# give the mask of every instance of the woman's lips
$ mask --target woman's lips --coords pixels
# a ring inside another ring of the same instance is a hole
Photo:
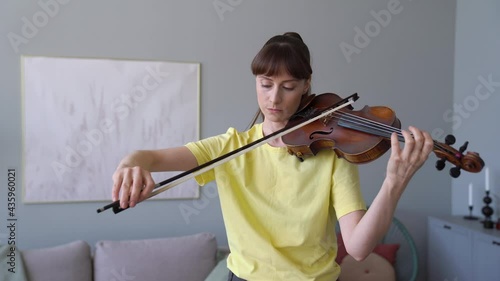
[[[278,113],[282,111],[283,110],[272,108],[268,108],[268,111],[272,113]]]

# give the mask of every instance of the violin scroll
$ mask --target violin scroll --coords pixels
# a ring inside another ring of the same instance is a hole
[[[457,150],[450,146],[455,143],[455,138],[452,134],[445,137],[445,143],[435,142],[434,147],[434,152],[439,159],[436,163],[436,168],[439,170],[444,170],[446,160],[456,166],[451,168],[450,169],[450,174],[453,178],[457,178],[461,173],[462,169],[468,172],[477,173],[481,171],[485,164],[483,160],[480,157],[478,153],[474,152],[467,152],[464,156],[464,153],[468,146],[468,140]]]

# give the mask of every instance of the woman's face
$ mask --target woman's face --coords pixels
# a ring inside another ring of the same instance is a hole
[[[310,81],[305,79],[299,80],[291,76],[287,72],[282,72],[285,73],[270,77],[263,75],[256,75],[256,86],[258,103],[261,110],[265,117],[265,122],[283,123],[284,126],[289,119],[297,110],[301,100],[302,95],[306,93],[309,88]]]

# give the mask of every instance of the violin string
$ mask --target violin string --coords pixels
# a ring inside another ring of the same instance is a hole
[[[400,138],[403,136],[400,130],[394,127],[378,122],[357,116],[357,115],[346,113],[334,113],[334,115],[337,115],[339,119],[344,121],[353,123],[354,124],[361,125],[368,128],[378,130],[377,132],[380,136],[389,138],[392,132],[396,132]]]
[[[404,142],[404,138],[400,129],[378,122],[368,119],[357,116],[352,114],[344,113],[344,115],[351,118],[343,118],[344,120],[349,119],[350,122],[360,124],[365,127],[374,130],[379,130],[378,135],[389,138],[392,132],[396,132],[400,141]],[[449,153],[454,153],[443,146],[437,141],[433,140],[434,147],[442,151]]]
[[[373,132],[378,135],[383,137],[390,138],[390,136],[393,132],[397,133],[398,137],[400,141],[404,142],[404,137],[400,129],[389,125],[365,118],[353,114],[342,112],[339,113],[334,111],[333,115],[338,116],[338,119],[356,124],[362,127],[366,128],[371,132]],[[442,151],[445,151],[449,153],[453,153],[444,147],[437,141],[433,140],[433,146]]]
[[[358,116],[353,114],[345,113],[340,113],[336,115],[344,115],[350,118],[342,118],[347,119],[352,122],[357,122],[357,124],[360,124],[372,129],[377,129],[386,134],[381,136],[389,138],[391,133],[395,131],[398,135],[398,138],[404,143],[404,138],[401,132],[401,129],[390,126],[382,123]],[[433,140],[434,147],[442,151],[449,153],[454,153],[449,150],[437,141]]]
[[[404,143],[404,138],[402,134],[401,129],[397,128],[375,121],[358,116],[353,114],[345,113],[341,113],[337,115],[344,115],[350,118],[343,118],[344,120],[348,120],[351,122],[359,124],[368,128],[377,130],[377,129],[381,132],[380,135],[381,136],[389,138],[391,133],[395,132],[400,140]],[[437,142],[433,140],[434,146],[440,150],[447,151],[442,145]]]

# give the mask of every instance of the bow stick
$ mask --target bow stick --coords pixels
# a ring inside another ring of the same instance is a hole
[[[153,191],[145,200],[150,198],[171,188],[212,169],[217,166],[227,162],[249,151],[278,138],[328,115],[353,103],[359,98],[356,93],[329,107],[322,111],[319,115],[315,116],[289,128],[286,127],[270,134],[262,138],[217,158],[207,162],[192,169],[179,174],[171,178],[155,184]],[[120,200],[118,200],[96,210],[98,214],[108,209],[113,208],[113,212],[116,214],[126,209],[120,207]]]

